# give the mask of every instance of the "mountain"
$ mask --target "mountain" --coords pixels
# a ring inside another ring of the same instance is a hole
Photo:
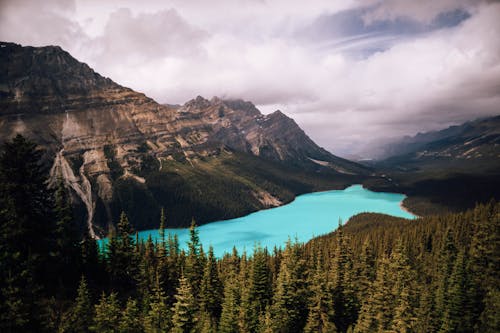
[[[45,150],[44,159],[51,169],[51,186],[60,180],[70,189],[75,203],[76,214],[96,237],[104,235],[123,209],[139,230],[158,226],[160,207],[166,208],[169,226],[187,226],[193,217],[200,223],[239,216],[261,209],[276,206],[291,201],[298,194],[311,191],[339,188],[364,179],[371,172],[369,168],[337,157],[315,144],[293,120],[279,111],[264,116],[252,103],[241,100],[223,100],[216,97],[209,100],[199,96],[183,105],[162,105],[142,94],[122,86],[96,73],[87,65],[76,60],[58,46],[28,47],[2,42],[0,48],[0,142],[20,133],[38,143]]]
[[[468,122],[461,125],[449,127],[443,130],[423,133],[419,133],[413,137],[406,137],[394,144],[389,145],[386,149],[386,157],[384,162],[393,164],[410,165],[413,163],[420,165],[423,163],[428,164],[443,162],[460,161],[464,160],[469,162],[474,161],[498,162],[499,154],[498,146],[500,143],[500,116],[486,118]],[[494,166],[489,163],[485,163],[485,167]]]
[[[421,133],[413,137],[407,137],[399,143],[391,145],[386,151],[392,151],[394,155],[380,161],[370,163],[371,166],[377,168],[384,181],[377,180],[374,185],[372,178],[366,185],[373,189],[379,190],[396,191],[405,193],[410,196],[405,203],[414,211],[423,215],[442,212],[442,209],[456,211],[473,207],[476,202],[484,202],[492,198],[500,199],[500,115],[468,122],[461,125],[449,127],[440,131]]]

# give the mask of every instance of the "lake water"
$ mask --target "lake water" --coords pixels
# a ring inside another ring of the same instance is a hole
[[[416,217],[402,209],[400,205],[405,196],[401,194],[372,192],[359,185],[354,185],[342,190],[336,190],[312,193],[299,196],[292,202],[280,207],[259,211],[243,217],[228,220],[209,223],[198,227],[200,239],[206,252],[210,244],[213,245],[215,256],[220,257],[226,252],[231,253],[234,245],[240,254],[245,250],[250,255],[256,243],[271,250],[275,246],[283,246],[289,238],[305,242],[317,236],[331,232],[337,228],[339,219],[345,222],[351,217],[361,212],[376,212],[411,219]],[[186,243],[189,237],[189,229],[166,229],[166,233],[178,234],[180,248],[187,248]],[[158,236],[158,230],[147,230],[139,232],[139,239],[146,240],[150,234],[154,241]]]

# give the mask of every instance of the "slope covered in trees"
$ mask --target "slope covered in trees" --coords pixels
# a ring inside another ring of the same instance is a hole
[[[423,218],[412,221],[376,214],[360,214],[333,232],[302,245],[289,241],[284,248],[270,250],[256,246],[252,257],[234,252],[220,259],[215,259],[211,248],[202,248],[193,222],[188,251],[180,250],[177,238],[161,232],[159,241],[137,242],[128,217],[124,213],[111,236],[106,252],[99,252],[95,241],[86,236],[81,240],[73,236],[70,210],[63,186],[54,191],[46,190],[44,172],[39,168],[37,147],[20,136],[3,145],[0,157],[0,285],[2,301],[0,305],[0,331],[7,332],[471,332],[496,332],[500,331],[499,258],[500,203],[489,202],[464,213]],[[168,225],[168,212],[161,212],[161,227]]]

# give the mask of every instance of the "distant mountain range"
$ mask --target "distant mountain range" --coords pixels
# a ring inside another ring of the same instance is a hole
[[[388,145],[385,150],[386,156],[384,163],[410,167],[413,165],[420,168],[423,164],[430,166],[444,162],[458,161],[457,167],[462,166],[466,166],[472,162],[476,164],[478,161],[482,161],[482,167],[489,169],[498,165],[500,161],[500,116],[493,117],[467,122],[461,125],[451,127],[438,131],[420,133],[413,137],[406,137],[396,143]]]
[[[391,156],[380,161],[371,161],[366,164],[376,168],[385,181],[373,178],[365,184],[373,189],[402,192],[410,195],[405,204],[421,215],[440,212],[444,209],[457,211],[473,207],[476,202],[483,202],[493,198],[500,198],[500,115],[468,122],[458,126],[453,126],[443,130],[419,134],[413,137],[407,137],[399,142],[389,146],[386,151]]]
[[[199,96],[183,105],[162,105],[142,94],[122,86],[96,73],[87,65],[78,61],[58,46],[24,47],[16,44],[1,42],[0,50],[0,142],[20,133],[40,144],[45,151],[45,161],[51,168],[51,183],[62,180],[71,191],[76,207],[76,214],[82,217],[82,226],[87,226],[94,235],[104,235],[121,210],[125,211],[138,229],[158,227],[160,207],[166,207],[169,226],[187,226],[193,217],[200,223],[239,216],[259,209],[276,206],[291,201],[298,193],[342,187],[365,179],[371,172],[370,168],[335,156],[315,144],[293,120],[279,111],[264,116],[252,103],[241,100],[223,100],[216,97],[209,100]]]

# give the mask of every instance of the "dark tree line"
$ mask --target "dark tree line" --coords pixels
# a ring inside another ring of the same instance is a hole
[[[46,173],[40,165],[40,155],[35,145],[19,136],[3,145],[0,156],[0,332],[396,332],[500,332],[499,258],[500,203],[489,202],[464,213],[430,217],[409,221],[378,214],[360,214],[331,234],[317,238],[306,244],[288,242],[283,249],[268,250],[257,245],[251,256],[235,251],[217,260],[211,248],[203,249],[193,220],[187,250],[181,250],[176,236],[166,235],[164,230],[168,222],[168,213],[161,211],[159,239],[139,242],[126,215],[122,214],[110,236],[106,252],[99,252],[95,241],[87,234],[80,238],[75,231],[67,191],[60,183],[55,190],[46,190]]]

